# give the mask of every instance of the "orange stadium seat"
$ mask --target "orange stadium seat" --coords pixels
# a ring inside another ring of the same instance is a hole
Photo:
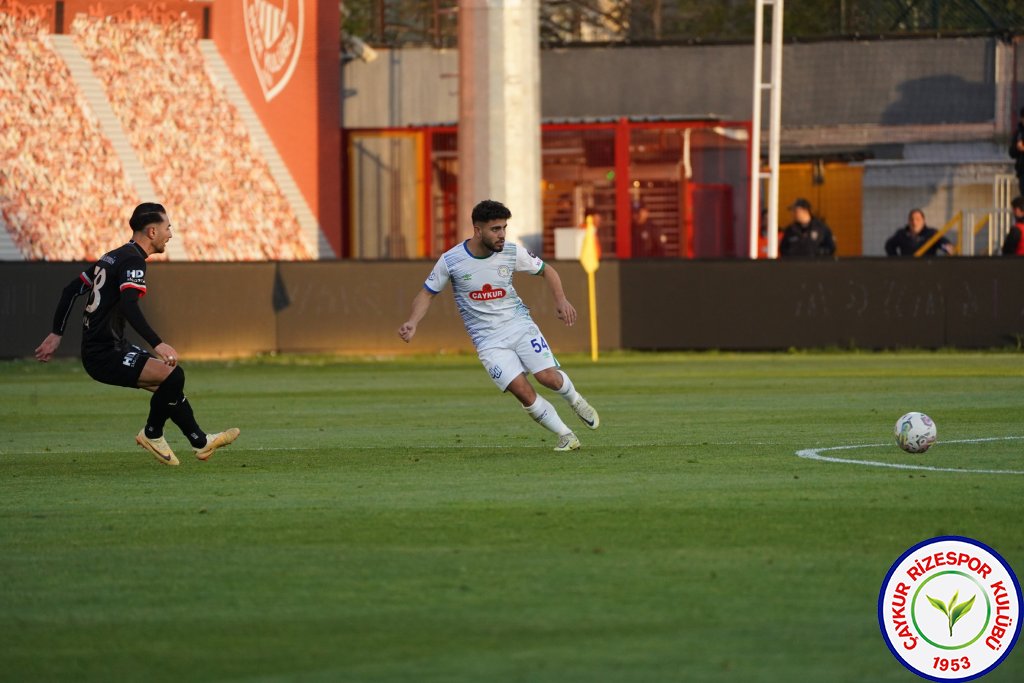
[[[160,201],[173,210],[173,219],[190,260],[286,260],[311,258],[295,216],[234,107],[208,75],[198,43],[198,27],[184,14],[143,15],[133,8],[117,16],[100,18],[78,15],[71,24],[72,35],[105,88],[113,108],[152,179]]]
[[[54,51],[48,36],[47,7],[23,6],[10,0],[0,0],[0,123],[0,215],[21,253],[30,260],[94,260],[112,247],[111,231],[119,227],[126,229],[125,209],[139,202],[109,141],[104,137],[63,61]]]
[[[198,41],[198,28],[187,16],[155,8],[145,11],[132,7],[115,16],[99,17],[80,14],[71,22],[71,35],[97,76],[112,107],[151,180],[157,196],[139,198],[110,142],[104,135],[62,58],[54,50],[49,33],[51,7],[0,0],[0,135],[0,220],[25,258],[41,260],[93,260],[117,244],[126,229],[126,214],[140,201],[156,200],[166,205],[188,258],[195,260],[288,260],[313,258],[296,218],[235,108],[207,72]]]

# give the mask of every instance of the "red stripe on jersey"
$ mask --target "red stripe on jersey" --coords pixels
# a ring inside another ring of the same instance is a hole
[[[83,281],[83,283],[92,288],[93,283],[90,278],[83,272],[79,274],[79,278]]]
[[[125,282],[120,287],[120,291],[123,291],[128,288],[132,288],[136,289],[140,291],[140,298],[144,297],[146,293],[146,286],[128,282]]]

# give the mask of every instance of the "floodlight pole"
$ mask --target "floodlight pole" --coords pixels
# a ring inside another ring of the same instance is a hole
[[[756,0],[754,50],[754,61],[750,185],[750,235],[749,256],[752,260],[758,258],[758,243],[760,228],[761,201],[760,195],[761,181],[767,178],[769,182],[767,201],[767,257],[773,259],[778,257],[779,160],[780,154],[783,20],[784,0]],[[762,97],[765,90],[769,91],[769,140],[768,173],[761,173],[761,143]],[[769,83],[763,82],[764,10],[767,5],[772,5],[771,70]]]

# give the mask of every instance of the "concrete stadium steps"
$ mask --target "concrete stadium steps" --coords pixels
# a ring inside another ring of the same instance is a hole
[[[124,168],[128,180],[141,201],[160,201],[145,168],[129,140],[120,120],[112,109],[102,84],[96,76],[87,60],[69,35],[50,35],[55,50],[67,65],[93,116],[97,121],[101,131],[111,143]],[[172,239],[167,246],[167,255],[170,260],[181,261],[188,260],[182,241]],[[125,207],[125,222],[130,214],[132,207]]]
[[[11,235],[9,229],[2,216],[0,216],[0,261],[21,261],[25,260],[25,256],[15,244]]]
[[[321,259],[336,257],[333,250],[323,233],[317,219],[279,154],[264,126],[218,50],[213,40],[199,40],[200,49],[206,61],[207,71],[215,84],[223,88],[229,102],[236,107],[244,124],[252,137],[257,149],[267,161],[272,177],[282,192],[298,221],[306,243],[312,253]]]

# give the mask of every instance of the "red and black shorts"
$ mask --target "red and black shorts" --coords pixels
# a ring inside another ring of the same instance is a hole
[[[140,347],[129,344],[121,346],[115,346],[104,349],[82,349],[82,363],[89,376],[100,383],[132,388],[137,388],[139,378],[151,354]]]

